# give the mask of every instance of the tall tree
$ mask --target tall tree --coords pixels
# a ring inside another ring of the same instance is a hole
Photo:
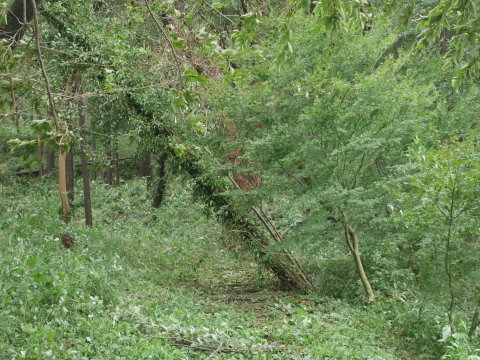
[[[87,159],[85,149],[86,145],[85,118],[85,105],[83,95],[83,91],[81,81],[81,75],[77,73],[76,78],[76,92],[77,96],[78,116],[79,114],[78,120],[80,131],[80,152],[81,166],[83,186],[84,204],[85,220],[87,226],[93,226],[92,209],[91,205],[90,184],[90,179]]]

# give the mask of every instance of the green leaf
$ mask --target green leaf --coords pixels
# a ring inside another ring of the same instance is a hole
[[[33,268],[38,264],[40,259],[38,257],[35,257],[27,259],[26,263],[29,268]]]
[[[180,49],[182,50],[186,48],[186,41],[184,39],[180,38],[172,42],[172,44],[175,48]]]

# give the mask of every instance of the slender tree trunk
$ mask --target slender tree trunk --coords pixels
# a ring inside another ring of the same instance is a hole
[[[66,181],[68,194],[68,198],[70,202],[70,205],[72,205],[74,200],[74,183],[75,179],[74,172],[74,161],[73,144],[71,143],[68,151],[66,157]]]
[[[46,155],[46,173],[51,173],[53,170],[55,166],[55,155],[53,152],[53,150],[47,150]]]
[[[120,178],[119,159],[119,149],[118,140],[117,138],[115,142],[114,155],[114,163],[115,161],[114,170],[114,186],[119,186],[120,184]]]
[[[152,176],[151,157],[151,153],[147,153],[138,159],[138,176],[141,177],[146,177],[147,181],[147,189],[151,188],[152,180]]]
[[[35,0],[31,0],[29,9],[32,9],[34,28],[34,34],[37,58],[44,79],[50,110],[55,123],[57,135],[61,135],[62,139],[59,145],[58,165],[59,169],[59,189],[62,205],[62,213],[64,221],[69,221],[71,211],[67,196],[65,168],[65,146],[63,142],[65,137],[67,136],[68,127],[66,123],[62,121],[58,116],[52,92],[50,83],[43,60],[40,44],[40,29],[37,9]],[[24,4],[29,1],[25,0]]]
[[[166,184],[166,168],[168,157],[168,152],[163,153],[158,160],[158,170],[157,175],[158,173],[157,187],[154,195],[153,202],[153,207],[159,208],[163,200],[165,194]]]
[[[38,174],[39,178],[42,178],[44,174],[43,158],[44,152],[43,145],[41,142],[40,135],[38,138],[39,143],[38,144],[38,151],[39,165]]]
[[[375,298],[374,294],[369,281],[364,270],[363,264],[362,264],[357,235],[353,228],[349,225],[345,223],[345,235],[348,246],[354,258],[358,273],[364,287],[366,296],[370,302],[374,302]]]
[[[113,160],[112,141],[109,137],[106,144],[107,148],[107,154],[108,162],[107,167],[105,171],[105,180],[106,184],[111,185],[113,184]],[[111,131],[108,132],[111,133]]]
[[[480,323],[480,300],[477,304],[475,311],[472,317],[472,320],[471,325],[469,330],[468,335],[470,338],[474,335]]]
[[[13,121],[15,128],[15,132],[17,137],[20,137],[20,125],[19,120],[20,116],[15,116],[13,120]]]
[[[69,145],[68,150],[66,154],[66,185],[68,194],[68,198],[70,202],[70,207],[72,206],[74,199],[74,159],[73,140]],[[65,97],[72,95],[73,91],[76,74],[76,70],[72,70],[69,75],[66,81],[65,90]],[[68,126],[67,122],[64,120],[66,128]],[[67,105],[71,100],[66,100]]]
[[[247,0],[240,0],[241,5],[243,14],[244,15],[248,13]]]
[[[144,157],[140,157],[138,160],[138,168],[137,166],[138,171],[138,173],[137,171],[139,177],[144,177],[146,176],[145,167],[145,159]]]
[[[145,174],[147,182],[147,188],[148,190],[151,189],[153,182],[153,177],[152,160],[151,155],[152,154],[148,153],[145,158]]]
[[[85,217],[85,221],[87,226],[93,226],[92,210],[91,206],[90,185],[89,173],[87,160],[85,150],[86,143],[85,122],[85,107],[84,100],[82,96],[83,92],[81,85],[81,76],[78,74],[76,77],[76,86],[78,98],[77,102],[78,106],[79,119],[80,137],[80,150],[81,168],[83,184],[84,205]]]
[[[448,309],[448,318],[451,326],[453,323],[453,311],[455,303],[455,295],[453,287],[453,273],[451,269],[450,255],[452,238],[452,230],[455,218],[455,197],[457,189],[455,182],[452,189],[451,187],[450,202],[448,210],[448,214],[446,218],[448,228],[446,241],[445,246],[444,266],[448,281],[448,286],[450,298]]]
[[[108,166],[108,167],[105,171],[105,180],[106,184],[111,185],[113,185],[113,174],[112,163],[111,156],[112,158],[112,154],[110,151],[109,154],[108,153],[110,160]]]
[[[59,181],[59,187],[62,206],[62,217],[65,222],[69,222],[71,219],[71,214],[70,203],[68,197],[67,183],[66,176],[66,154],[64,146],[60,146],[59,151],[58,161]]]
[[[95,154],[96,150],[96,142],[95,135],[93,132],[91,135],[90,141],[90,145],[93,153]],[[92,179],[96,181],[97,180],[97,176],[96,163],[94,163],[94,165],[92,173]],[[95,126],[92,125],[92,129],[94,133],[95,130]]]
[[[449,31],[445,29],[441,31],[440,38],[440,53],[442,56],[446,54],[448,50],[448,39],[450,36],[450,31]]]

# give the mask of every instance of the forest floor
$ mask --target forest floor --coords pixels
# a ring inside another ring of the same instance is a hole
[[[86,228],[82,223],[81,197],[74,200],[77,210],[74,221],[65,226],[59,219],[56,186],[47,179],[40,183],[11,185],[3,188],[0,198],[0,359],[268,359],[408,359],[425,357],[408,354],[405,340],[392,329],[392,324],[383,314],[381,305],[369,305],[330,298],[326,295],[303,295],[281,290],[269,273],[261,269],[215,221],[204,216],[201,205],[189,196],[189,191],[173,184],[174,189],[160,209],[152,209],[143,182],[134,180],[116,188],[109,188],[99,183],[94,185],[94,228]],[[59,238],[62,233],[72,234],[76,240],[74,249],[69,251],[62,248]]]

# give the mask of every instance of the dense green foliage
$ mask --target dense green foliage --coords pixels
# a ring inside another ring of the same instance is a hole
[[[43,359],[229,358],[302,359],[341,358],[350,359],[480,359],[479,313],[480,309],[480,259],[479,36],[479,10],[476,1],[427,0],[421,1],[231,1],[42,1],[38,13],[39,27],[22,29],[23,38],[13,45],[1,33],[0,126],[0,357]],[[82,227],[81,183],[76,182],[73,221],[66,224],[58,218],[59,206],[52,171],[45,175],[46,157],[69,146],[78,164],[81,141],[89,168],[98,178],[92,184],[94,228]],[[61,249],[60,235],[72,233],[77,240],[72,252]],[[148,191],[134,170],[141,161],[139,176],[147,176]],[[3,2],[3,16],[15,1]],[[88,124],[78,123],[84,110]],[[287,286],[298,292],[283,292]],[[152,198],[159,199],[152,210]]]
[[[79,221],[69,224],[67,230],[75,234],[78,244],[73,251],[65,251],[60,244],[58,228],[62,226],[55,214],[57,200],[53,182],[47,180],[42,183],[32,184],[26,192],[23,184],[13,185],[3,190],[1,209],[1,251],[0,352],[5,359],[193,359],[206,358],[220,347],[235,349],[242,353],[225,353],[218,358],[231,359],[257,358],[262,359],[317,359],[321,356],[350,359],[400,359],[402,345],[391,340],[387,334],[390,327],[382,312],[354,307],[343,301],[316,296],[301,297],[275,290],[275,282],[248,258],[220,249],[226,244],[232,248],[239,246],[212,221],[203,216],[201,204],[188,205],[192,200],[187,190],[180,190],[185,184],[176,180],[171,193],[161,210],[153,210],[148,203],[148,195],[143,182],[134,181],[119,188],[109,188],[97,183],[94,197],[104,205],[96,208],[95,217],[99,225],[89,230]],[[21,188],[25,195],[19,197],[18,193]]]

